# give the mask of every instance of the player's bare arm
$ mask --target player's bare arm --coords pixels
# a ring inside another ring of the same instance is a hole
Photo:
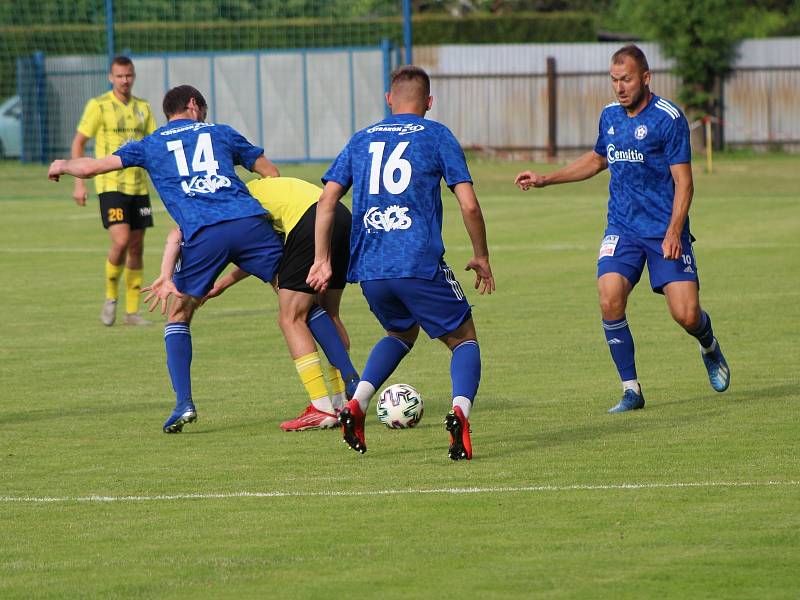
[[[202,302],[204,304],[208,300],[220,295],[230,287],[242,280],[250,276],[250,274],[239,267],[236,268],[216,281],[212,289],[203,297]]]
[[[530,171],[524,171],[518,174],[514,182],[521,190],[526,191],[533,187],[540,188],[550,185],[581,181],[592,177],[608,167],[607,159],[592,150],[586,153],[571,163],[551,173],[545,174],[540,174]]]
[[[84,157],[85,153],[85,146],[89,138],[80,132],[76,132],[71,145],[71,159]],[[85,182],[81,178],[76,178],[73,191],[73,199],[78,206],[85,206],[87,198],[87,190]]]
[[[114,155],[110,155],[106,157],[97,159],[87,157],[65,160],[61,159],[53,161],[50,166],[48,172],[48,178],[54,181],[58,182],[61,175],[70,175],[78,178],[85,179],[93,177],[100,174],[123,169],[121,157]]]
[[[332,269],[330,259],[330,245],[336,205],[346,191],[343,186],[330,180],[325,186],[318,202],[315,223],[315,258],[306,281],[318,294],[324,292],[332,275]]]
[[[180,249],[182,241],[182,234],[180,229],[176,227],[168,234],[165,245],[159,277],[148,286],[142,288],[142,293],[148,292],[143,302],[149,306],[149,312],[153,312],[160,304],[161,314],[165,315],[167,311],[169,298],[173,296],[180,299],[183,295],[177,291],[172,278],[177,261],[180,255]]]
[[[474,286],[481,294],[487,293],[491,294],[495,289],[495,284],[490,265],[485,223],[479,203],[472,184],[467,182],[461,182],[454,187],[454,192],[460,207],[464,224],[473,246],[473,256],[467,264],[465,270],[475,270],[476,278]]]
[[[270,177],[279,177],[280,173],[277,167],[268,159],[264,155],[260,155],[255,161],[251,170],[259,175],[263,178]]]
[[[682,253],[681,234],[688,215],[693,196],[693,179],[691,167],[691,163],[682,163],[669,166],[675,185],[674,199],[671,218],[662,244],[663,258],[675,260],[680,258]]]

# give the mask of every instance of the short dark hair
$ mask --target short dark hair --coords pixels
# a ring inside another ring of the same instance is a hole
[[[634,44],[629,44],[621,48],[614,53],[611,60],[612,64],[623,64],[625,57],[629,57],[634,60],[641,72],[649,71],[649,64],[643,51],[639,47]]]
[[[425,99],[430,96],[430,78],[424,69],[413,65],[404,65],[395,69],[390,76],[391,84],[391,88],[394,89],[396,85],[402,84],[408,82],[416,82],[420,87]]]
[[[171,89],[165,94],[162,105],[165,116],[169,119],[174,115],[183,111],[187,108],[191,99],[194,98],[199,108],[207,108],[207,104],[201,93],[195,88],[189,85],[181,85]]]
[[[111,63],[109,67],[109,73],[114,65],[122,66],[126,67],[129,66],[133,67],[133,62],[128,56],[118,55],[120,56],[115,56]]]

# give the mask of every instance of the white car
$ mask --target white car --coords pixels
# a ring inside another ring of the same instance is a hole
[[[21,124],[22,104],[19,95],[8,98],[0,106],[0,158],[18,158],[20,155],[20,142]]]

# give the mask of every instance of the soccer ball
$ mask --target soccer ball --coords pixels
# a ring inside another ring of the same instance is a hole
[[[419,423],[423,415],[423,401],[418,391],[410,385],[404,384],[394,384],[383,390],[377,404],[377,417],[387,428],[394,429],[412,428]]]

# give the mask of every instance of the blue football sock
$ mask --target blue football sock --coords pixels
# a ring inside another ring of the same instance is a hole
[[[402,340],[396,337],[391,336],[387,336],[382,339],[373,347],[364,369],[361,379],[369,383],[377,390],[386,381],[402,360],[409,352],[413,346]]]
[[[605,335],[612,357],[622,381],[636,380],[637,378],[635,363],[635,350],[634,343],[625,315],[622,319],[614,320],[603,320],[602,322]]]
[[[176,406],[180,406],[184,401],[192,399],[190,372],[192,357],[192,344],[189,324],[183,322],[167,323],[164,335],[167,359],[167,366],[174,391],[176,395]]]
[[[714,337],[711,320],[709,315],[705,311],[701,311],[701,318],[700,323],[696,329],[692,331],[687,330],[688,333],[697,339],[702,347],[706,349],[710,348],[713,345]]]
[[[481,374],[481,363],[480,350],[477,340],[468,340],[453,348],[450,368],[452,384],[452,398],[462,397],[467,398],[473,403],[479,386]]]
[[[334,323],[326,311],[318,305],[314,305],[309,312],[307,319],[307,324],[312,334],[330,363],[339,370],[345,383],[347,395],[352,397],[360,377],[351,360]]]

